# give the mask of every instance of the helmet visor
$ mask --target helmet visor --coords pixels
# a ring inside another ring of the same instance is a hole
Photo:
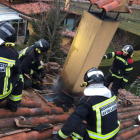
[[[122,49],[123,53],[128,54],[130,53],[126,52],[127,51],[123,49],[123,51]]]

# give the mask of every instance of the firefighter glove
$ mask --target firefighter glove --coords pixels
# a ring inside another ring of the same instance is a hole
[[[53,139],[54,140],[63,140],[65,139],[61,138],[58,134],[54,136]]]
[[[41,81],[40,80],[39,76],[36,71],[34,71],[33,75],[32,73],[32,78],[36,80],[37,80]]]
[[[44,71],[41,72],[41,76],[42,80],[46,75],[46,72]]]

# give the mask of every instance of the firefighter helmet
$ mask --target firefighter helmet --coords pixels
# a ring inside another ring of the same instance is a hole
[[[15,42],[16,41],[15,30],[13,26],[12,28],[12,25],[8,22],[2,22],[0,25],[0,39],[3,40],[5,41],[3,42]]]
[[[129,54],[130,57],[133,53],[133,49],[134,50],[132,46],[133,45],[127,45],[123,47],[122,51],[127,54]]]
[[[48,50],[50,49],[49,42],[48,41],[44,39],[40,39],[39,41],[35,42],[36,51],[39,53],[44,52],[50,51]]]
[[[84,76],[84,82],[82,85],[81,83],[81,87],[90,85],[91,84],[105,83],[104,82],[104,75],[102,71],[98,69],[94,68],[92,68],[86,72]]]

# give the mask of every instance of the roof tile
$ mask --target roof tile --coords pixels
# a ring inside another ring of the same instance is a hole
[[[97,5],[97,6],[100,10],[102,8],[107,12],[116,10],[114,11],[118,12],[128,12],[132,14],[132,12],[130,8],[128,7],[127,2],[128,4],[127,0],[90,0],[91,4],[94,5],[94,4]]]

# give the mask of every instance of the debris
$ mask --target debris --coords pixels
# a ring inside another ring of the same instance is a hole
[[[27,128],[23,129],[17,130],[3,134],[0,134],[0,138],[7,136],[16,134],[24,132],[31,131],[31,129],[28,129]]]

